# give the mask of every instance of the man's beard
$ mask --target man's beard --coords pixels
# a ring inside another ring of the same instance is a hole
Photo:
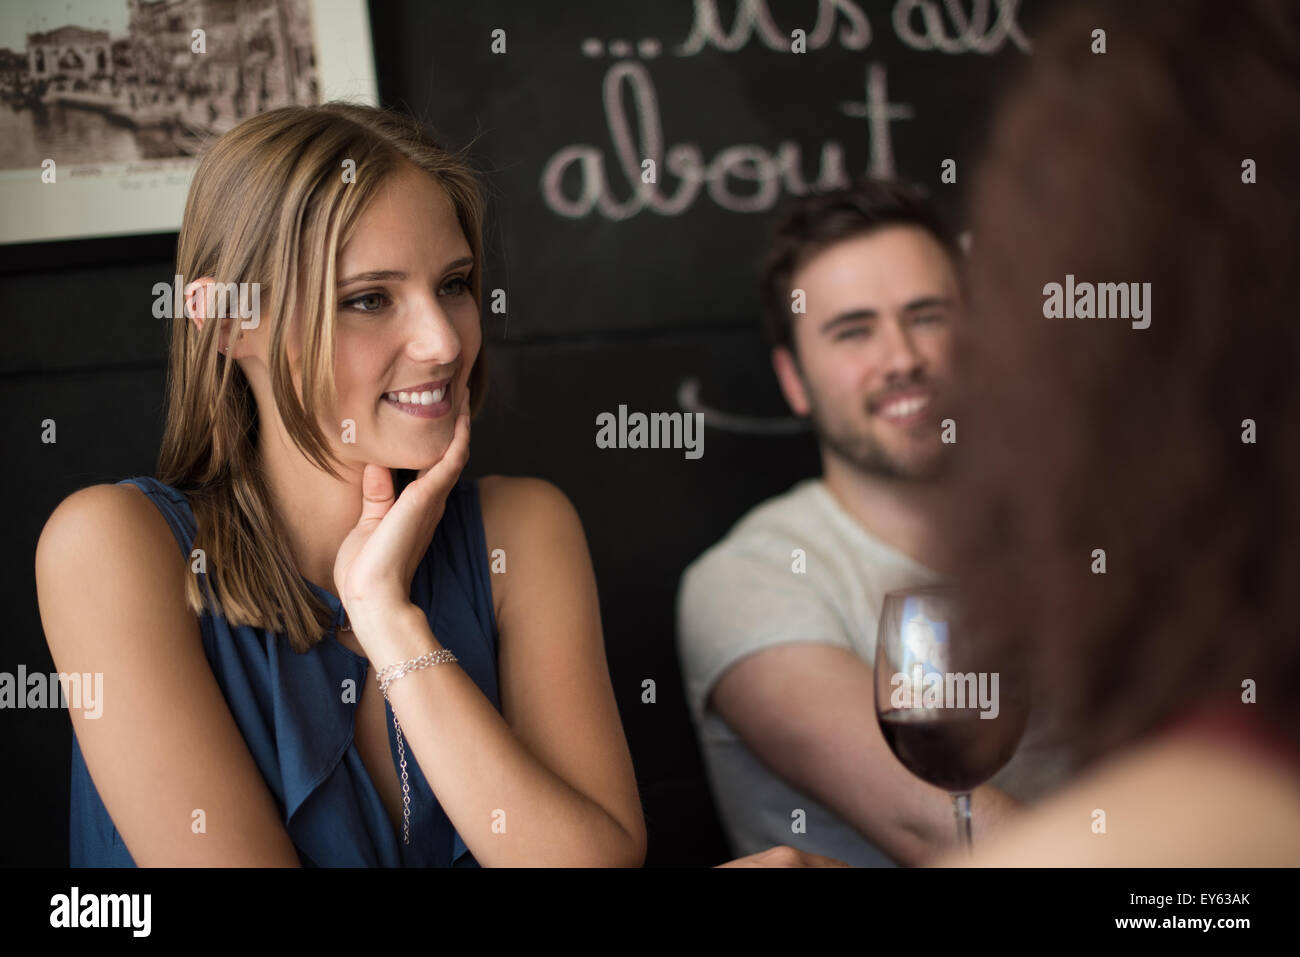
[[[848,463],[864,472],[885,478],[913,481],[930,481],[940,478],[948,468],[950,457],[947,453],[947,447],[941,444],[937,451],[913,460],[891,453],[883,444],[866,433],[865,426],[856,430],[850,422],[833,421],[823,413],[821,405],[809,391],[809,419],[817,438],[823,446]]]

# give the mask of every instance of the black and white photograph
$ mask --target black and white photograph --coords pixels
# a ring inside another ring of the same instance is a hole
[[[322,57],[322,51],[355,40],[357,25],[365,26],[365,10],[357,0],[8,0],[0,11],[0,198],[11,210],[0,230],[0,243],[176,228],[194,160],[207,144],[252,115],[283,106],[318,104],[323,96],[355,96],[373,102],[374,79],[365,68],[353,73],[352,58]],[[33,206],[32,182],[56,182],[61,173],[70,189],[53,210]]]

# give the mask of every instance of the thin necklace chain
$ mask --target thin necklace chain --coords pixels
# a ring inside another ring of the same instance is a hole
[[[399,759],[403,797],[403,843],[409,845],[410,825],[410,787],[402,733],[395,711],[393,719]],[[433,664],[457,660],[450,651],[445,649],[421,657],[412,663],[419,667],[427,662]],[[344,623],[337,628],[338,632],[353,631],[344,608]]]

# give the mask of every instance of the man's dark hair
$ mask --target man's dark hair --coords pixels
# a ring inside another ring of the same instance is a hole
[[[846,188],[812,193],[794,200],[784,208],[769,232],[769,247],[761,268],[761,319],[769,344],[794,350],[791,305],[791,284],[794,274],[813,257],[835,243],[892,226],[915,226],[927,231],[951,255],[955,263],[961,258],[960,248],[952,231],[920,188],[905,181],[863,178]]]

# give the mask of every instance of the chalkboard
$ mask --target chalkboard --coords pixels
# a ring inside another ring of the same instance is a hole
[[[494,222],[487,288],[503,291],[485,302],[491,337],[519,340],[600,333],[623,334],[710,323],[751,324],[757,316],[757,269],[767,226],[783,202],[812,188],[839,185],[863,173],[900,174],[926,185],[942,208],[956,215],[996,72],[1032,51],[1019,0],[732,0],[661,0],[651,3],[580,0],[553,7],[486,0],[471,5],[431,3],[409,11],[395,32],[408,51],[399,61],[420,64],[420,76],[381,77],[381,88],[424,91],[422,98],[405,103],[456,144],[469,142],[490,171]],[[940,181],[944,160],[953,159],[952,182]]]

